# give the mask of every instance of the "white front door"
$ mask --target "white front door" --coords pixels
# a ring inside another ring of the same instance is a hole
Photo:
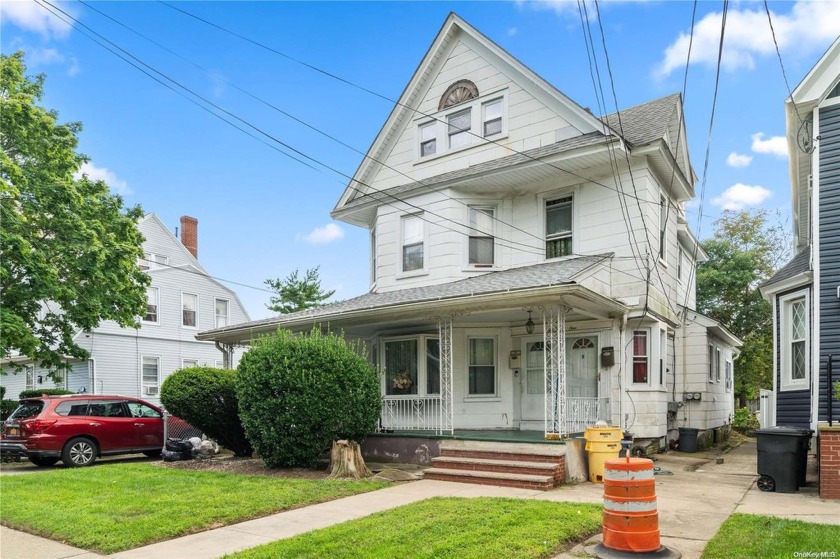
[[[586,336],[588,337],[566,338],[566,391],[567,397],[598,397],[597,374],[598,369],[597,358],[597,336]],[[521,420],[526,421],[544,421],[545,405],[544,341],[533,339],[523,341],[523,363],[521,397]]]
[[[591,335],[590,337],[570,338],[566,340],[567,355],[566,360],[567,388],[566,393],[568,397],[587,397],[594,398],[598,396],[597,379],[598,366],[597,361],[597,338]]]

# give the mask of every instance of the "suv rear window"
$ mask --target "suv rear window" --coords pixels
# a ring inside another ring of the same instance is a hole
[[[41,412],[44,407],[44,402],[40,400],[28,400],[26,401],[21,401],[19,406],[8,418],[8,420],[22,420],[37,416]]]
[[[88,400],[75,400],[73,401],[65,401],[60,403],[54,410],[56,414],[63,416],[82,416],[87,415]]]

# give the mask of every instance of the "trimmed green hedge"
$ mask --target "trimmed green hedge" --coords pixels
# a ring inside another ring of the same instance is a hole
[[[281,330],[276,335],[257,339],[250,350],[244,354],[238,368],[237,392],[239,399],[240,416],[248,438],[268,466],[313,466],[334,440],[348,439],[360,442],[375,429],[381,407],[380,384],[377,371],[366,360],[359,345],[349,343],[341,336],[314,329],[309,335],[297,335]]]
[[[171,413],[197,428],[231,451],[237,456],[252,456],[253,449],[244,432],[238,413],[238,404],[235,387],[237,374],[235,370],[206,367],[191,367],[176,371],[166,378],[161,386],[160,397],[165,408]]]
[[[5,421],[12,412],[18,407],[19,403],[17,400],[10,400],[2,399],[0,402],[0,421]]]
[[[71,390],[52,388],[54,389],[38,389],[24,390],[20,393],[19,398],[22,399],[28,398],[39,397],[43,395],[54,396],[73,394],[75,393]]]

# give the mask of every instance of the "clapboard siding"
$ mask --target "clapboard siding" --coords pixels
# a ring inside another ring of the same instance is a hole
[[[819,253],[820,278],[819,293],[820,315],[820,344],[818,388],[819,392],[819,420],[827,420],[827,394],[828,390],[827,367],[827,357],[833,353],[840,362],[840,300],[837,289],[840,284],[840,104],[819,109],[819,234],[820,238]],[[840,403],[835,402],[833,412],[835,418],[840,417]],[[835,379],[840,376],[835,372]]]

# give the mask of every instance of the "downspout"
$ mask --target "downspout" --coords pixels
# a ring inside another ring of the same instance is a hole
[[[624,420],[624,430],[628,428],[624,414],[624,393],[623,378],[625,374],[624,370],[626,347],[624,340],[624,334],[627,323],[627,313],[623,313],[619,325],[620,340],[619,345],[619,373],[618,377],[619,393],[619,425],[621,425]]]

